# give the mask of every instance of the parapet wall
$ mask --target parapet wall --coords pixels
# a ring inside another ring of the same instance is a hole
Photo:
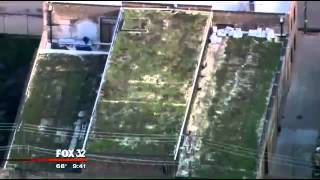
[[[270,13],[265,13],[245,12],[241,12],[221,11],[213,11],[213,23],[216,24],[230,24],[243,28],[241,29],[247,31],[250,29],[256,29],[258,26],[264,28],[268,27],[274,29],[275,33],[280,33],[280,18],[281,16],[286,17],[286,15],[284,14]],[[287,23],[287,21],[284,21],[284,23],[283,28],[284,26],[283,32],[286,33],[288,32]]]
[[[279,65],[273,81],[269,102],[264,121],[263,131],[260,143],[259,152],[259,159],[257,167],[257,178],[266,178],[268,175],[268,173],[271,162],[272,155],[275,151],[275,147],[277,139],[279,122],[280,118],[280,114],[283,110],[285,101],[290,87],[292,76],[292,62],[294,61],[295,47],[295,43],[297,27],[297,20],[296,15],[297,1],[292,1],[289,15],[288,16],[288,22],[287,27],[289,35],[283,43],[282,55],[281,56],[281,61]]]

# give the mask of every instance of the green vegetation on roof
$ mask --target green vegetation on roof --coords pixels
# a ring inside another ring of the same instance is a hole
[[[196,167],[195,175],[202,177],[229,178],[254,178],[255,176],[257,153],[256,154],[258,138],[257,131],[260,120],[263,116],[267,106],[267,97],[271,86],[271,82],[280,58],[280,54],[281,44],[267,41],[261,39],[248,37],[244,37],[240,39],[232,39],[227,40],[227,45],[225,49],[225,56],[221,55],[216,58],[217,70],[212,79],[214,86],[215,95],[212,96],[208,95],[204,98],[209,100],[210,105],[206,116],[202,116],[209,122],[209,126],[203,134],[202,145],[200,152],[201,156],[200,165]],[[246,151],[238,147],[247,148]]]
[[[149,31],[145,32],[139,32],[121,31],[118,33],[106,77],[107,80],[103,89],[103,97],[99,104],[97,118],[93,133],[88,145],[88,153],[118,153],[136,155],[142,155],[167,156],[172,155],[185,111],[186,103],[188,97],[187,92],[190,89],[199,54],[204,28],[206,24],[207,15],[195,15],[178,12],[174,13],[146,10],[124,10],[124,24],[129,20],[132,27],[133,27],[131,20],[136,18],[135,22],[148,22],[142,25]],[[110,134],[118,134],[118,138],[97,138],[98,134],[103,132]],[[143,134],[143,138],[138,135],[130,133]],[[143,19],[144,21],[136,20]]]
[[[88,124],[91,115],[94,102],[97,95],[97,91],[100,83],[101,75],[105,65],[106,60],[106,56],[102,55],[83,55],[79,56],[63,54],[39,54],[37,61],[36,70],[29,86],[29,96],[23,106],[19,119],[23,123],[15,138],[14,145],[27,145],[54,150],[58,148],[69,148],[70,143],[75,125],[74,123],[79,119],[79,112],[83,112],[82,120]],[[12,151],[12,158],[25,158],[29,156],[18,151]],[[82,141],[79,137],[79,146],[82,147]],[[42,154],[33,152],[36,156]]]

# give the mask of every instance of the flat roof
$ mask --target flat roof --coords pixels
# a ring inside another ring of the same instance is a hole
[[[94,154],[133,157],[156,157],[172,159],[175,147],[186,109],[187,101],[191,94],[191,88],[200,53],[200,45],[204,41],[203,36],[209,13],[152,10],[124,9],[123,24],[118,34],[110,57],[110,61],[106,62],[106,55],[73,55],[49,53],[40,54],[37,67],[29,88],[30,97],[25,102],[19,119],[22,123],[12,147],[11,156],[25,158],[24,154],[40,156],[48,155],[45,150],[54,150],[58,148],[68,148],[74,134],[80,114],[88,124],[105,63],[108,65],[94,123],[91,129],[87,145],[87,154]],[[254,149],[258,138],[257,132],[257,125],[266,107],[264,104],[279,57],[280,48],[278,43],[271,43],[261,39],[244,37],[240,39],[229,39],[221,50],[215,56],[217,69],[216,73],[209,75],[211,83],[202,102],[206,107],[194,107],[204,111],[200,116],[207,126],[201,130],[201,136],[206,137],[199,157],[206,160],[195,170],[200,174],[211,165],[241,168],[238,163],[242,161],[249,170],[256,163],[251,160],[243,159],[214,150],[212,143],[219,143],[234,144],[244,147]],[[225,22],[242,22],[231,16],[238,14],[230,13]],[[218,176],[225,173],[215,169],[207,174],[215,172]],[[265,23],[258,18],[253,18],[256,24]],[[78,143],[80,147],[82,141],[80,137]],[[81,15],[81,11],[77,11],[76,15]],[[81,123],[81,127],[85,127],[86,123]],[[247,117],[243,112],[250,112]],[[269,24],[276,23],[273,19]],[[277,18],[277,14],[271,18]],[[224,22],[223,18],[218,20]],[[67,9],[67,6],[60,9]],[[225,157],[228,161],[224,162]]]
[[[202,39],[208,16],[201,14],[189,14],[182,12],[170,12],[150,10],[124,10],[124,23],[122,29],[118,34],[106,74],[106,81],[102,91],[103,95],[98,105],[97,116],[91,137],[88,142],[88,153],[117,154],[161,156],[168,157],[173,155],[174,146],[177,141],[179,132],[184,115],[187,99],[188,99],[198,58],[200,51],[200,45],[204,39]]]
[[[47,149],[54,151],[59,148],[64,149],[68,149],[71,145],[71,141],[76,132],[78,136],[76,139],[75,147],[81,148],[83,143],[83,138],[87,128],[92,111],[93,104],[97,95],[97,91],[105,64],[107,58],[106,55],[78,55],[56,54],[39,54],[35,62],[34,74],[27,90],[27,97],[18,115],[18,120],[19,128],[14,139],[11,151],[11,158],[41,157],[48,154],[41,152],[33,151],[32,147]],[[20,146],[20,149],[16,149],[15,146]],[[76,130],[79,122],[79,127],[77,131]]]
[[[204,79],[200,84],[201,91],[197,92],[197,100],[194,102],[188,129],[199,137],[193,144],[200,147],[194,154],[194,161],[195,163],[192,175],[204,178],[214,177],[219,178],[254,178],[256,169],[257,156],[261,132],[261,122],[263,122],[273,78],[280,60],[282,44],[275,42],[269,42],[264,39],[245,36],[239,39],[224,37],[218,49],[214,50],[214,59],[207,62],[208,64],[203,73]],[[215,48],[211,44],[208,49]],[[232,169],[232,174],[229,170]]]

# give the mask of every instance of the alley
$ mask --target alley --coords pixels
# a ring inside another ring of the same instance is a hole
[[[320,119],[320,95],[319,97],[320,90],[320,34],[304,34],[301,32],[297,32],[297,42],[296,57],[293,64],[292,84],[288,95],[281,122],[282,129],[279,135],[277,144],[276,153],[278,157],[287,157],[290,161],[272,159],[270,174],[272,176],[287,178],[311,178],[312,173],[311,164],[311,156],[316,144],[316,139],[319,135]]]

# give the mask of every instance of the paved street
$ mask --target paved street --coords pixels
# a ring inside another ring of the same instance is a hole
[[[298,31],[297,38],[297,48],[291,87],[288,96],[283,115],[284,117],[281,121],[282,130],[279,136],[277,144],[276,153],[287,156],[293,159],[296,162],[286,162],[282,159],[281,162],[273,160],[270,171],[271,176],[290,178],[311,178],[311,170],[309,166],[311,165],[311,154],[314,149],[317,137],[319,133],[320,121],[320,34],[308,35],[303,35]],[[295,163],[301,163],[299,165]]]

